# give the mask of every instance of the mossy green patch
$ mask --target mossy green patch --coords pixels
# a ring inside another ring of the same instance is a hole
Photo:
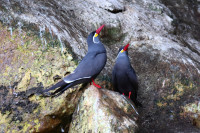
[[[25,91],[29,84],[30,84],[31,74],[30,70],[28,70],[25,74],[21,81],[18,85],[17,88],[18,88],[17,92],[20,91]]]
[[[122,43],[126,35],[127,34],[122,33],[121,30],[120,26],[118,27],[114,27],[108,28],[105,30],[104,31],[102,37],[102,39],[101,39],[104,44],[108,45],[112,45],[118,43]]]
[[[61,110],[61,115],[67,113],[65,103],[66,105],[65,96],[67,95],[56,98],[45,98],[38,95],[32,94],[26,96],[26,92],[28,92],[31,88],[38,87],[38,84],[42,84],[43,87],[46,88],[58,81],[54,81],[54,76],[58,75],[64,77],[66,73],[72,72],[77,66],[71,54],[70,55],[71,51],[67,52],[68,48],[62,55],[59,46],[59,42],[57,39],[50,37],[49,38],[50,34],[45,35],[47,41],[47,45],[42,44],[41,38],[40,38],[34,33],[27,30],[22,30],[20,35],[18,29],[14,29],[11,36],[7,26],[0,25],[1,30],[0,37],[0,42],[5,42],[0,44],[0,53],[4,53],[2,58],[0,59],[1,65],[0,63],[1,77],[0,84],[11,87],[16,81],[18,84],[12,88],[12,95],[6,95],[9,100],[8,96],[13,97],[18,97],[18,94],[22,94],[19,96],[24,96],[21,101],[16,98],[12,99],[17,100],[16,104],[20,104],[12,111],[12,107],[8,108],[9,112],[8,111],[4,114],[0,113],[0,124],[3,131],[10,132],[37,132],[41,126],[40,119],[44,115],[51,114]],[[22,117],[19,120],[14,117],[18,116]],[[69,108],[74,108],[71,104]],[[28,99],[28,102],[22,102]],[[62,105],[64,109],[60,109]],[[72,113],[72,111],[69,112]],[[23,117],[20,116],[23,115]]]
[[[161,100],[156,103],[158,107],[162,107],[167,105],[171,105],[173,106],[174,104],[170,102],[174,101],[178,101],[182,99],[181,98],[185,95],[184,94],[189,92],[187,91],[192,91],[195,87],[194,83],[191,81],[187,80],[187,83],[186,80],[177,80],[174,84],[170,91],[166,92],[168,93],[163,94],[163,97],[162,95]]]
[[[157,101],[157,106],[159,107],[163,107],[168,105],[166,104],[168,103],[159,101],[158,103]]]
[[[1,124],[10,123],[8,122],[12,119],[10,118],[9,117],[9,116],[11,112],[7,111],[6,112],[5,114],[1,114],[0,112],[0,119],[1,117],[0,122],[0,126]]]
[[[58,46],[57,42],[58,43],[57,39],[50,39],[50,42],[56,44],[51,47],[53,45],[48,45],[44,48],[42,43],[41,45],[41,39],[35,39],[33,38],[38,38],[34,35],[32,36],[26,35],[26,32],[22,31],[20,36],[17,29],[12,32],[13,36],[10,36],[10,34],[6,29],[8,28],[1,25],[0,26],[3,30],[2,31],[4,36],[2,41],[7,43],[2,44],[0,45],[4,45],[0,48],[0,51],[4,51],[5,55],[5,59],[2,59],[2,62],[4,62],[4,66],[2,66],[2,73],[0,73],[0,76],[4,78],[0,81],[0,83],[6,85],[11,84],[15,81],[16,82],[20,82],[18,81],[24,82],[23,78],[27,77],[26,72],[26,71],[30,70],[30,75],[29,79],[31,80],[33,76],[38,82],[38,83],[42,82],[45,87],[49,86],[49,85],[54,83],[53,78],[53,76],[58,75],[59,75],[63,76],[65,71],[67,71],[71,72],[75,67],[76,66],[71,55],[66,51],[65,54],[61,54],[60,50],[57,48],[53,46]],[[19,87],[19,88],[23,88],[22,82]],[[46,37],[51,35],[49,34],[48,34],[44,36]],[[10,52],[13,48],[15,52]],[[24,88],[30,87],[25,85]],[[69,66],[69,70],[67,69]],[[12,72],[12,76],[10,75]],[[25,77],[21,76],[25,75]]]

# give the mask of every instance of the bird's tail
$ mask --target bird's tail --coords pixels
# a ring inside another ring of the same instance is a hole
[[[142,107],[142,105],[137,99],[137,92],[134,92],[130,97],[130,98],[134,103],[136,106],[137,107]]]
[[[54,95],[58,96],[56,94],[58,93],[60,95],[61,94],[70,87],[67,87],[70,85],[63,80],[62,80],[60,81],[48,89],[44,90],[43,92],[44,96],[56,96]],[[52,90],[54,90],[56,91],[52,92],[54,93],[48,92]],[[63,92],[61,93],[58,92]],[[58,89],[56,90],[54,89]]]
[[[135,100],[133,101],[136,106],[139,107],[143,107],[141,103],[137,100]]]

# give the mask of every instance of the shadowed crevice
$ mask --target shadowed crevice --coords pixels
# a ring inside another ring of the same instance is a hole
[[[114,14],[121,13],[125,11],[125,9],[113,9],[115,10],[104,9],[107,11]]]

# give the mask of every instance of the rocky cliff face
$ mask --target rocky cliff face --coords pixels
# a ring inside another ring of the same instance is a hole
[[[0,3],[0,11],[1,31],[0,58],[1,94],[1,126],[2,132],[13,130],[22,131],[23,122],[31,116],[22,119],[15,116],[22,116],[29,109],[29,113],[34,118],[35,122],[30,121],[26,127],[33,126],[37,130],[40,126],[36,122],[43,122],[42,120],[36,120],[41,116],[53,116],[52,112],[45,114],[41,113],[46,108],[51,108],[47,105],[44,109],[38,108],[42,106],[38,99],[41,89],[48,87],[73,70],[80,59],[84,56],[87,51],[87,46],[86,39],[88,34],[102,24],[106,25],[101,34],[101,40],[105,44],[108,55],[108,60],[105,68],[102,72],[98,79],[99,83],[104,85],[105,88],[111,89],[110,80],[112,68],[117,54],[118,48],[130,42],[129,54],[131,62],[137,73],[140,85],[138,96],[144,107],[138,110],[140,115],[138,121],[139,127],[139,131],[144,132],[198,132],[200,113],[199,107],[200,83],[200,40],[199,35],[200,24],[199,1],[194,0],[190,1],[185,0],[179,1],[175,0],[161,1],[156,0],[152,1],[146,0],[106,0],[102,1],[94,0],[70,0],[66,1],[42,0],[15,0],[11,1],[3,0]],[[55,120],[56,126],[45,131],[55,131],[68,130],[69,124],[73,112],[77,104],[65,103],[71,105],[70,113],[63,113]],[[73,98],[68,91],[57,103],[53,100],[43,99],[44,103],[60,104],[61,105],[52,109],[63,108],[69,108],[62,104],[66,99],[73,102]],[[78,99],[83,91],[77,88],[73,90],[73,95],[77,98],[75,103],[78,103]],[[62,122],[65,115],[68,122]],[[8,123],[13,124],[12,128],[8,126]],[[31,106],[27,109],[21,109],[27,106]],[[37,115],[36,110],[39,110]]]

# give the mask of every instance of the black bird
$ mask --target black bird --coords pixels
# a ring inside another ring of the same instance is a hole
[[[128,49],[129,45],[128,43],[125,47],[121,47],[119,50],[115,64],[113,69],[112,76],[112,81],[114,89],[124,95],[129,97],[129,99],[130,99],[134,102],[136,106],[143,106],[137,100],[138,82],[136,74],[132,66],[131,65],[128,55]]]
[[[103,25],[95,31],[91,32],[88,37],[87,39],[88,47],[88,51],[87,53],[75,70],[69,75],[65,77],[59,82],[54,85],[48,89],[44,90],[44,94],[51,90],[58,89],[51,93],[51,95],[55,95],[58,96],[63,93],[63,92],[69,88],[74,86],[78,84],[84,83],[93,82],[93,85],[99,88],[101,88],[99,85],[95,84],[94,80],[104,67],[106,63],[107,59],[106,53],[106,49],[105,48],[101,42],[98,36],[101,30],[103,29],[104,25]]]

